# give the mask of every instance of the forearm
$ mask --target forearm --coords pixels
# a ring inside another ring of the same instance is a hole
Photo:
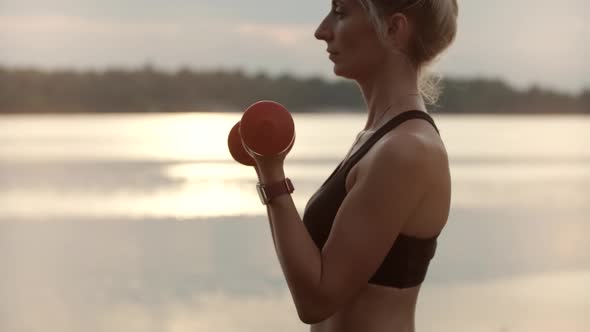
[[[266,204],[268,218],[269,222],[271,236],[273,240],[273,245],[277,248],[276,239],[274,228],[272,221],[271,214],[270,206]],[[265,175],[263,181],[263,176],[260,171],[258,167],[255,167],[255,168],[259,182],[263,183],[267,183],[268,182],[265,182],[270,180],[268,175]],[[272,178],[281,176],[282,173],[284,178],[284,172],[282,171],[277,174],[273,175]]]
[[[321,253],[311,237],[301,219],[293,201],[291,195],[284,194],[275,198],[267,205],[267,210],[275,247],[279,261],[288,285],[298,309],[307,308],[311,301],[315,301],[321,276]],[[258,174],[261,183],[269,183],[279,181],[285,177],[283,169],[272,172],[262,172]]]

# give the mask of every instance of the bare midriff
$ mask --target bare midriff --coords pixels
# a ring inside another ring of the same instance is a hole
[[[420,286],[409,288],[401,289],[377,285],[369,284],[359,294],[342,309],[324,321],[311,325],[310,332],[317,332],[414,332],[414,321],[417,298]]]

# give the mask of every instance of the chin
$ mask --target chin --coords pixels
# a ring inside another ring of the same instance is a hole
[[[348,79],[354,80],[359,76],[354,71],[346,70],[346,68],[342,68],[342,66],[336,65],[335,64],[333,72],[336,76]]]

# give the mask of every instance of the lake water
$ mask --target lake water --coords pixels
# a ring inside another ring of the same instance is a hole
[[[306,331],[310,328],[299,321],[275,253],[264,206],[260,204],[255,188],[256,172],[233,161],[227,149],[227,134],[241,114],[165,114],[0,116],[0,331],[14,332],[127,331],[220,331]],[[590,116],[453,115],[432,113],[450,155],[452,182],[452,203],[448,225],[440,236],[439,247],[419,297],[416,318],[417,331],[514,331],[527,332],[552,331],[590,332],[590,216]],[[344,156],[365,122],[365,114],[295,114],[297,139],[284,168],[296,187],[293,198],[301,216],[306,202]]]

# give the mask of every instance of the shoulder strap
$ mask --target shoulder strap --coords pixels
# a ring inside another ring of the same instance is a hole
[[[347,164],[354,160],[353,165],[360,160],[365,153],[369,151],[372,146],[383,136],[388,132],[392,130],[402,123],[410,119],[419,118],[423,119],[431,123],[437,132],[440,133],[432,118],[431,118],[429,114],[423,111],[415,110],[411,110],[407,111],[404,111],[393,118],[380,128],[354,153],[346,160],[342,160],[338,166],[334,170],[330,176],[326,179],[322,185],[322,187],[337,173],[342,169],[346,167]]]
[[[415,110],[408,110],[410,111],[405,111],[397,115],[376,131],[357,151],[344,162],[344,164],[348,163],[354,160],[353,164],[355,164],[365,153],[369,151],[372,146],[382,137],[387,133],[395,128],[407,120],[419,118],[428,121],[435,129],[440,136],[440,133],[432,118],[431,118],[429,114],[423,111]]]
[[[374,135],[369,138],[368,142],[374,141],[375,142],[388,132],[392,130],[402,123],[406,121],[411,119],[420,118],[425,120],[429,122],[434,127],[436,131],[440,134],[440,133],[434,121],[428,113],[422,111],[416,110],[411,110],[400,113],[396,116],[390,120],[384,125],[376,131]]]

